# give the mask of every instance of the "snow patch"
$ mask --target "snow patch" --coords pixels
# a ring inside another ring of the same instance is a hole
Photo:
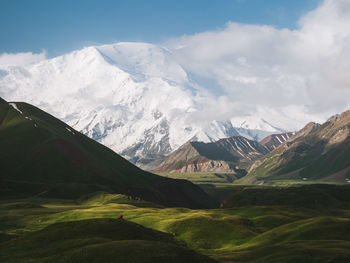
[[[71,128],[66,127],[66,130],[74,135],[76,134],[70,129]]]
[[[253,151],[255,152],[255,149],[250,145],[249,141],[246,141],[246,142]]]
[[[15,103],[9,103],[10,107],[11,106],[17,111],[21,114],[23,115],[23,112],[20,110],[19,109]]]
[[[280,143],[280,144],[284,144],[283,143],[277,135],[276,137],[277,139]]]

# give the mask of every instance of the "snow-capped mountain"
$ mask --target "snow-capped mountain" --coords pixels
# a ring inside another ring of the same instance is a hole
[[[197,121],[197,117],[205,107],[205,96],[198,85],[188,77],[187,72],[172,59],[171,51],[158,46],[144,43],[117,43],[117,44],[83,48],[65,55],[23,66],[9,65],[0,65],[0,96],[9,101],[25,101],[38,106],[61,119],[76,129],[109,147],[135,163],[141,165],[168,154],[175,150],[189,140],[208,142],[233,136],[242,135],[252,139],[259,140],[269,134],[284,131],[257,117],[251,117],[234,118],[222,121],[219,115],[217,121]]]
[[[243,117],[236,117],[231,119],[232,124],[240,135],[252,140],[259,141],[269,135],[275,133],[282,133],[286,131],[282,129],[274,126],[262,118],[261,118],[254,116],[245,116]]]

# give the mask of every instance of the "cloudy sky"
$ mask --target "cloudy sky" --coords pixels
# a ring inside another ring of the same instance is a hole
[[[2,38],[0,45],[0,65],[26,65],[88,45],[121,41],[138,41],[151,42],[169,49],[174,59],[212,96],[220,103],[222,116],[243,108],[248,112],[259,111],[271,116],[282,112],[287,115],[293,115],[303,121],[313,120],[320,121],[330,115],[350,108],[350,0],[298,1],[223,0],[215,1],[204,0],[180,1],[104,1],[100,5],[98,1],[74,1],[74,5],[65,0],[48,5],[48,1],[1,1],[0,32]]]
[[[304,106],[313,112],[326,112],[330,109],[340,111],[349,107],[350,95],[350,0],[326,0],[317,7],[299,18],[297,28],[293,29],[262,25],[244,24],[229,21],[226,25],[219,29],[186,36],[172,40],[170,44],[176,51],[177,59],[190,71],[202,76],[216,80],[218,84],[215,89],[236,101],[249,101],[263,106],[276,107],[282,107],[288,105],[292,107]]]

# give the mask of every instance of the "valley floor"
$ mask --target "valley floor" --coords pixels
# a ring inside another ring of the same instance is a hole
[[[203,185],[212,185],[220,187],[225,186],[234,187],[238,185],[247,186],[246,180],[245,182],[246,177],[241,178],[237,178],[237,175],[233,173],[213,172],[190,172],[188,173],[156,173],[159,175],[170,178],[178,179],[182,179],[191,181],[196,184]],[[264,186],[279,186],[283,187],[296,185],[315,184],[343,184],[348,182],[342,178],[339,180],[310,180],[305,178],[295,179],[285,179],[268,178],[261,180],[259,185]],[[252,184],[256,186],[258,184]]]
[[[51,262],[40,259],[35,253],[24,254],[16,260],[11,258],[12,252],[20,250],[26,250],[26,246],[21,243],[29,233],[33,233],[58,222],[65,222],[101,218],[112,218],[117,219],[123,214],[123,220],[133,222],[148,228],[171,234],[177,241],[186,247],[220,262],[350,262],[350,210],[337,208],[312,209],[281,206],[245,206],[221,209],[201,210],[194,210],[182,208],[166,208],[143,201],[132,200],[125,196],[121,195],[102,193],[98,193],[79,200],[30,199],[4,200],[0,201],[0,262]],[[60,244],[60,248],[65,245],[67,250],[72,249],[70,244]],[[90,238],[89,245],[101,242]]]

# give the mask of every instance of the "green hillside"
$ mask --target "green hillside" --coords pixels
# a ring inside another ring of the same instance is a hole
[[[305,180],[345,183],[350,180],[350,111],[346,111],[337,117],[321,125],[314,124],[310,123],[293,137],[277,149],[258,161],[253,165],[254,169],[252,169],[246,177],[240,180],[241,183],[253,183],[266,182],[280,180]]]
[[[58,223],[53,224],[41,230],[24,235],[17,239],[6,242],[1,245],[2,254],[0,257],[1,262],[60,262],[64,263],[91,262],[126,262],[130,263],[139,262],[207,262],[216,262],[209,258],[198,254],[179,244],[171,235],[147,228],[129,221],[121,219],[113,219],[105,218],[103,219],[95,219]]]
[[[205,210],[194,210],[183,208],[165,208],[149,203],[138,206],[136,202],[121,195],[111,195],[99,192],[85,197],[78,203],[73,200],[61,200],[37,198],[0,201],[0,262],[88,262],[145,262],[210,262],[208,258],[199,256],[200,253],[220,262],[244,262],[248,263],[263,262],[350,262],[350,211],[348,206],[339,205],[340,197],[330,202],[323,198],[319,199],[320,205],[305,208],[294,206],[279,204],[277,198],[274,205],[265,205],[263,200],[260,205],[248,202],[243,205],[230,208]],[[268,201],[269,197],[260,194],[261,199]],[[309,195],[308,198],[314,198],[318,196],[315,191],[315,196]],[[321,191],[323,186],[313,186]],[[118,219],[120,215],[124,216],[122,220]],[[348,204],[350,199],[344,200]]]
[[[244,263],[317,262],[350,262],[350,185],[332,184],[310,184],[314,180],[345,180],[346,173],[333,175],[348,168],[348,127],[346,114],[321,126],[312,125],[277,151],[273,151],[253,172],[239,180],[275,181],[291,180],[309,184],[290,187],[235,185],[224,183],[230,178],[228,174],[215,173],[215,178],[205,173],[197,175],[202,187],[211,197],[189,181],[166,178],[142,171],[112,151],[85,136],[48,114],[28,104],[0,101],[0,262],[10,263],[89,262],[236,262]],[[189,209],[206,207],[211,208],[221,202],[221,209]],[[307,170],[309,176],[302,175]],[[306,181],[300,179],[305,176]]]
[[[251,205],[257,206],[266,205],[280,205],[292,207],[301,207],[313,209],[345,208],[350,209],[350,185],[329,185],[325,184],[323,185],[305,185],[290,187],[246,187],[239,189],[232,190],[223,202],[223,207],[235,207]]]
[[[35,196],[69,198],[77,198],[83,195],[101,190],[113,193],[122,193],[136,198],[170,206],[182,206],[195,208],[215,206],[215,204],[200,188],[185,180],[177,180],[161,177],[141,170],[124,159],[111,150],[74,130],[66,124],[41,110],[31,105],[24,103],[14,103],[10,104],[2,100],[0,104],[0,181],[1,185],[0,195],[5,197],[12,196]]]

